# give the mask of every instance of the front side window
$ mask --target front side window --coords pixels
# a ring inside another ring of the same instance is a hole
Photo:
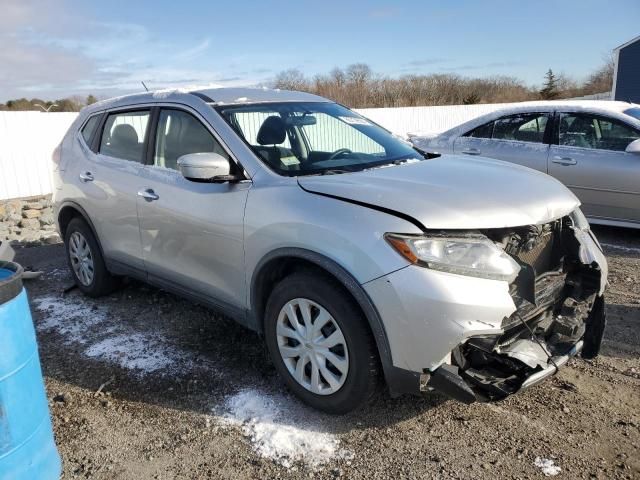
[[[475,138],[482,138],[491,139],[495,122],[493,121],[482,125],[478,127],[464,135],[465,136]]]
[[[160,113],[157,127],[154,160],[154,166],[178,170],[177,161],[183,155],[194,153],[217,153],[229,159],[228,155],[215,138],[198,119],[185,111],[172,109],[163,109]]]
[[[143,110],[139,111],[130,111],[119,113],[111,113],[107,118],[102,134],[99,152],[105,155],[126,160],[143,163],[143,154],[147,127],[150,115],[148,110]]]
[[[595,149],[617,151],[624,151],[631,142],[640,138],[640,132],[621,122],[610,118],[590,114],[576,113],[563,113],[560,118],[559,135],[559,145]]]
[[[530,113],[520,114],[507,116],[496,120],[492,137],[493,139],[518,141],[540,143],[544,142],[544,134],[548,120],[548,114]]]
[[[288,102],[245,105],[220,105],[215,108],[267,165],[280,174],[289,176],[356,171],[397,162],[425,159],[412,146],[398,139],[388,132],[347,108],[331,102]]]

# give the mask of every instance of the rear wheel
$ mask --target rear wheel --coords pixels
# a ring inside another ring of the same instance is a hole
[[[65,232],[65,245],[69,267],[72,272],[75,282],[79,289],[89,296],[96,297],[110,293],[117,285],[117,279],[110,274],[107,269],[96,239],[88,225],[83,219],[76,217],[69,222]]]
[[[265,314],[265,333],[267,346],[277,370],[289,388],[304,401],[315,408],[331,413],[345,413],[356,408],[374,392],[377,381],[377,356],[374,343],[361,312],[350,296],[334,281],[312,272],[299,272],[285,278],[274,289],[268,301]]]

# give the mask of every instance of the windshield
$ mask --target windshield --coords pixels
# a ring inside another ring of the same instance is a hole
[[[343,106],[328,102],[286,102],[243,105],[224,105],[215,107],[222,116],[244,139],[259,157],[272,169],[282,175],[293,176],[350,172],[383,165],[425,159],[417,151],[382,128]]]
[[[624,111],[624,113],[635,118],[636,119],[640,120],[640,107],[633,107],[635,108],[631,108]]]

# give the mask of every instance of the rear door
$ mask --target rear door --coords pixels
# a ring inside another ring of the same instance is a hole
[[[561,112],[558,119],[557,135],[549,153],[549,173],[569,187],[582,202],[584,212],[588,217],[611,220],[640,222],[640,155],[625,152],[627,145],[640,137],[640,131],[616,119],[596,114],[581,112]]]
[[[227,183],[198,183],[185,179],[178,170],[177,161],[180,156],[191,153],[208,152],[218,153],[231,160],[231,156],[197,112],[181,108],[161,107],[155,116],[150,142],[148,164],[140,170],[140,185],[137,203],[144,260],[149,279],[216,302],[222,308],[228,310],[245,305],[245,287],[243,235],[244,209],[251,182]]]
[[[139,178],[145,153],[147,132],[150,115],[150,108],[131,109],[107,112],[95,138],[94,151],[88,154],[88,161],[73,166],[78,172],[71,172],[79,177],[78,185],[82,192],[82,204],[95,226],[104,253],[108,260],[124,263],[144,274],[136,204],[136,194],[139,184]]]
[[[547,158],[549,146],[547,138],[551,123],[551,114],[547,112],[532,112],[507,115],[485,124],[456,139],[454,145],[455,152],[470,155],[480,155],[526,166],[547,173]]]

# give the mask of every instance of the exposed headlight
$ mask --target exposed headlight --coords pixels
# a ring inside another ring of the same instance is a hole
[[[586,218],[580,208],[575,209],[570,215],[570,217],[574,225],[574,227],[579,229],[583,231],[590,231],[590,226]]]
[[[482,236],[470,237],[412,236],[387,233],[385,238],[402,256],[412,263],[436,270],[457,274],[511,282],[516,278],[520,269],[519,264],[499,246],[487,238]]]

